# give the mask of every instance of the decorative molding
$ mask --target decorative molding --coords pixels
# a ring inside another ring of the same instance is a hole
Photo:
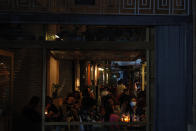
[[[189,15],[190,9],[190,1],[192,0],[88,0],[84,1],[80,0],[16,0],[16,2],[15,2],[8,0],[1,0],[0,3],[0,10],[10,9],[15,11],[21,11],[28,12],[26,11],[41,12],[53,12],[57,13],[74,14],[103,14],[130,15]],[[13,6],[8,6],[11,5]]]

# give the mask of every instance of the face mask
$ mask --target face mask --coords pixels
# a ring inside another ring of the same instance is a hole
[[[130,102],[130,106],[132,107],[136,106],[136,102]]]

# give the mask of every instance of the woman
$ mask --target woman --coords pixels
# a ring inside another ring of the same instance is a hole
[[[105,107],[105,116],[104,120],[107,122],[116,123],[116,122],[120,122],[120,116],[118,111],[115,111],[115,107],[113,99],[110,97],[106,100]],[[106,127],[110,129],[109,130],[119,129],[119,126],[117,125],[111,125],[110,127]]]

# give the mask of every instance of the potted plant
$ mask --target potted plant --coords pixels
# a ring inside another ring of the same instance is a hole
[[[58,96],[58,90],[61,86],[62,85],[58,84],[53,83],[52,86],[53,94],[52,92],[52,97],[55,98]]]

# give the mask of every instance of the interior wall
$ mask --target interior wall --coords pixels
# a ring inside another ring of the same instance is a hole
[[[73,65],[72,61],[66,60],[60,60],[59,63],[59,82],[62,87],[61,92],[60,90],[60,95],[64,97],[65,96],[67,96],[67,94],[72,92],[73,82],[73,73],[74,75],[73,69]]]
[[[55,57],[50,56],[49,63],[49,83],[48,81],[49,85],[47,91],[47,95],[50,96],[52,96],[52,85],[55,84],[59,84],[59,61],[54,58]]]

